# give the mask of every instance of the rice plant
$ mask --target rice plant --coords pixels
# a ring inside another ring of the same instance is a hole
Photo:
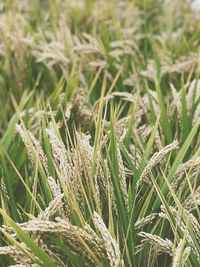
[[[200,267],[200,95],[199,60],[200,10],[197,1],[183,0],[113,0],[109,1],[79,0],[74,1],[44,0],[29,1],[25,0],[0,1],[0,205],[0,267],[19,267],[32,266],[55,267],[59,266],[80,267],[88,266],[113,267]]]

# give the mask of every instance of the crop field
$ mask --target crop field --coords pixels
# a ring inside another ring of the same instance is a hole
[[[187,267],[200,267],[200,76],[200,5],[198,1],[182,0],[0,0],[0,267]]]

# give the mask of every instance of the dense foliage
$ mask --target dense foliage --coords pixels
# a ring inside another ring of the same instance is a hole
[[[82,267],[86,266],[183,267],[200,267],[200,180],[200,95],[199,62],[200,11],[188,0],[63,0],[34,0],[6,0],[0,2],[0,213],[0,266],[36,266],[50,267],[63,266]]]

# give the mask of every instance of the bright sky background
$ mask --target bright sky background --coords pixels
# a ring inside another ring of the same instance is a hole
[[[195,11],[200,11],[200,0],[193,0],[191,6],[191,8]]]

